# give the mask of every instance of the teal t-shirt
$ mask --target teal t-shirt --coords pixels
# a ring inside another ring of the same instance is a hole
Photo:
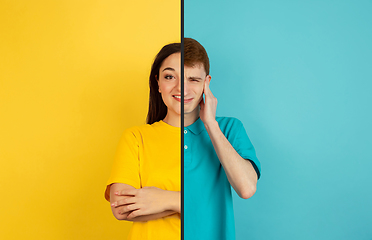
[[[224,170],[218,158],[211,141],[202,121],[199,119],[191,125],[184,128],[184,240],[235,240],[235,226],[231,191],[231,187]],[[237,118],[217,117],[216,119],[219,124],[220,128],[230,143],[242,158],[250,160],[255,168],[258,176],[260,176],[260,164],[256,156],[254,148],[249,139],[242,124]]]

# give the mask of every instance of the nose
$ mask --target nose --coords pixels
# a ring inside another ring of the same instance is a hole
[[[188,93],[189,89],[188,81],[186,81],[187,77],[186,79],[186,75],[184,78],[184,95],[185,97]]]
[[[178,92],[181,92],[181,78],[179,78],[177,82],[176,88]]]

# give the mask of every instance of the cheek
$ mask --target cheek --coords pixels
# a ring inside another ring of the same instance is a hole
[[[173,87],[168,85],[164,87],[164,90],[165,94],[166,94],[170,95],[173,89]]]
[[[170,86],[169,88],[169,84],[165,84],[164,82],[160,82],[159,85],[159,90],[160,90],[162,94],[166,94],[169,90]]]
[[[202,85],[200,85],[198,90],[199,92],[200,98],[202,98],[204,90],[203,86],[204,88],[204,84]]]
[[[203,96],[203,89],[200,90],[199,89],[197,93],[196,97],[197,95],[196,100],[197,98],[199,103]]]

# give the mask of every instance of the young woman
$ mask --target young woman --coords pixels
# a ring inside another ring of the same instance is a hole
[[[181,43],[173,43],[163,47],[157,55],[152,66],[150,77],[150,91],[149,108],[146,125],[130,128],[124,131],[118,147],[111,175],[108,181],[105,194],[105,198],[110,201],[113,214],[119,220],[134,221],[128,239],[155,239],[170,240],[180,239],[180,198],[181,182],[180,171],[181,159],[180,150],[181,96],[180,74],[181,62]]]

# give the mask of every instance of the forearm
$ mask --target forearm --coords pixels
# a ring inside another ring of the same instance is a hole
[[[180,191],[167,191],[168,195],[166,198],[167,198],[167,202],[168,210],[170,210],[176,213],[180,213],[181,211],[181,195]]]
[[[151,214],[138,216],[131,218],[127,218],[123,220],[125,220],[137,222],[138,221],[146,221],[153,220],[165,217],[170,215],[179,213],[181,212],[180,199],[180,192],[178,191],[170,191],[164,190],[163,201],[162,201],[165,211],[153,214]]]
[[[154,214],[146,215],[135,217],[131,219],[122,219],[124,220],[136,222],[143,222],[147,221],[154,220],[161,218],[162,218],[175,214],[177,214],[178,213],[171,210],[168,210],[163,212]]]
[[[217,121],[214,121],[208,124],[204,124],[209,135],[215,150],[220,161],[224,169],[228,179],[231,185],[235,190],[239,196],[245,199],[250,198],[255,193],[256,189],[257,179],[257,175],[251,163],[247,160],[242,158],[236,151],[221,131]]]
[[[180,205],[180,191],[169,191],[153,187],[145,187],[138,189],[126,184],[119,183],[115,183],[110,186],[110,200],[112,212],[116,219],[120,220],[135,221],[147,221],[165,217],[176,213],[180,213],[181,206]]]
[[[131,212],[123,213],[124,214],[116,213],[114,209],[113,210],[114,215],[117,220],[122,220],[136,222],[143,222],[157,219],[165,217],[177,213],[171,210],[168,210],[160,213],[145,215],[134,217],[129,219],[127,218],[128,216]]]

